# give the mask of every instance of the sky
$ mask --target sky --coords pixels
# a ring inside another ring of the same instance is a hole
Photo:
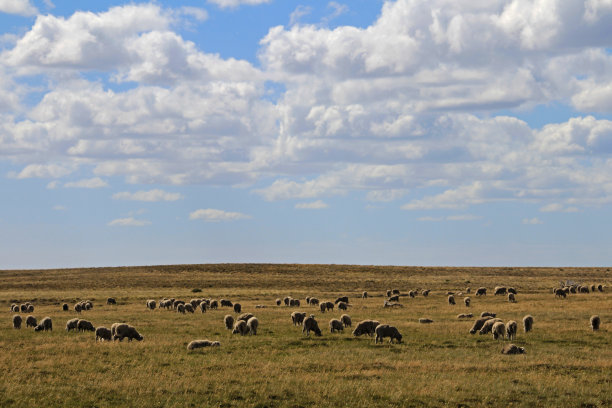
[[[612,262],[612,0],[374,0],[328,1],[260,0],[120,1],[0,0],[0,269],[241,262],[467,266],[609,266]]]

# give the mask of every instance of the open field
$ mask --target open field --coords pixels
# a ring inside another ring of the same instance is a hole
[[[597,407],[612,406],[612,275],[608,268],[441,268],[308,265],[222,264],[28,271],[0,271],[0,306],[4,316],[0,329],[0,407],[187,407],[220,406],[296,407],[515,406]],[[228,308],[184,315],[164,310],[146,311],[145,299],[230,298],[258,317],[261,325],[257,336],[234,336],[223,326],[223,315],[235,313]],[[330,334],[327,322],[343,313],[337,310],[323,314],[317,308],[304,305],[306,295],[332,301],[343,294],[349,296],[351,305],[348,311],[354,323],[370,318],[399,327],[404,343],[376,345],[371,337],[353,337],[349,328],[341,334]],[[65,332],[66,321],[77,316],[71,305],[82,299],[92,300],[95,306],[80,317],[109,328],[113,322],[130,322],[145,337],[143,342],[95,343],[93,333]],[[519,321],[519,333],[514,343],[525,348],[527,355],[501,356],[502,343],[489,336],[467,333],[474,320],[458,321],[456,314],[471,312],[478,316],[483,310],[496,312],[504,321]],[[10,303],[32,301],[37,319],[50,316],[55,324],[52,333],[12,329]],[[603,293],[575,294],[557,300],[550,290],[564,280],[608,285]],[[315,314],[324,336],[307,338],[291,322],[290,314],[294,309]],[[431,288],[430,297],[400,298],[404,308],[382,309],[385,289],[398,288],[404,295],[411,289]],[[465,308],[462,295],[455,306],[448,305],[446,291],[462,291],[471,286],[472,307]],[[186,343],[195,339],[219,340],[222,347],[188,352]],[[499,284],[518,288],[517,303],[509,303],[504,296],[493,296],[492,289]],[[302,300],[302,307],[275,307],[274,300],[288,296]],[[520,321],[528,313],[535,317],[534,331],[524,334]],[[589,316],[599,314],[603,325],[599,332],[590,331]],[[474,290],[483,285],[489,290],[487,297],[475,297]],[[434,324],[418,324],[419,317],[433,318]],[[118,306],[105,305],[108,296],[116,297]],[[60,304],[68,302],[72,311],[62,313]],[[360,300],[361,291],[367,290],[372,297]]]

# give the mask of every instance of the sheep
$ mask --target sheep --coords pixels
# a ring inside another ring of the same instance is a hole
[[[201,302],[199,306],[199,307],[201,311],[201,313],[205,313],[208,307],[208,303],[206,302]]]
[[[492,318],[486,321],[485,321],[482,327],[479,332],[480,335],[488,334],[492,331],[493,327],[496,323],[501,322],[501,319],[497,318]]]
[[[586,286],[581,286],[579,292],[582,293],[589,293],[589,288]]]
[[[236,313],[240,313],[241,311],[241,304],[239,303],[235,303],[233,306],[234,312]]]
[[[232,334],[238,334],[245,335],[247,334],[249,329],[248,330],[247,322],[243,320],[239,320],[235,322],[233,329]]]
[[[462,313],[457,315],[457,319],[463,319],[472,318],[473,316],[473,314],[472,313],[468,313],[466,314]]]
[[[595,331],[599,330],[601,321],[600,317],[597,315],[593,315],[590,319],[590,324],[593,331]]]
[[[137,330],[132,326],[125,323],[114,323],[111,327],[111,333],[113,337],[113,340],[117,340],[121,341],[127,337],[130,342],[134,339],[141,341],[143,340],[143,336],[139,334]]]
[[[337,304],[341,302],[348,303],[349,303],[349,299],[348,296],[342,296],[337,298],[334,303]]]
[[[511,303],[516,303],[515,295],[512,293],[508,293],[508,301]]]
[[[152,310],[156,309],[157,305],[156,301],[152,299],[149,300],[148,299],[146,303],[147,309]],[[160,306],[161,308],[161,304],[160,302]]]
[[[30,304],[28,306],[27,304],[26,312],[29,313],[33,313],[34,311],[34,306]]]
[[[301,304],[300,300],[298,299],[290,299],[290,306],[293,307],[299,307]]]
[[[327,309],[326,304],[327,303],[323,302],[319,305],[320,307],[320,309],[321,313],[325,313]]]
[[[251,335],[255,335],[257,334],[258,324],[259,323],[257,318],[253,316],[254,317],[249,318],[247,322],[247,325],[248,331]]]
[[[190,350],[207,347],[217,347],[221,346],[219,341],[201,340],[193,340],[187,345],[187,349]]]
[[[517,290],[513,287],[509,287],[507,290],[508,293],[511,293],[515,295],[517,294]]]
[[[95,331],[95,329],[93,325],[90,321],[80,319],[77,323],[77,329],[79,332],[82,331]]]
[[[18,313],[20,312],[20,308],[19,305],[13,305],[11,309],[12,312]]]
[[[502,286],[503,287],[495,287],[494,290],[494,294],[495,296],[500,295],[505,295],[507,292],[507,288]]]
[[[512,340],[515,339],[518,327],[517,322],[512,320],[512,321],[507,322],[505,327],[508,340]]]
[[[305,299],[306,304],[310,304],[310,300],[311,298],[310,296],[306,296]]]
[[[471,288],[469,287],[466,288],[466,293],[469,294],[471,293]]]
[[[476,292],[476,296],[486,296],[487,289],[484,287],[479,287]]]
[[[472,327],[469,331],[470,334],[474,334],[482,328],[485,322],[493,318],[489,316],[485,316],[480,318],[475,321]]]
[[[448,298],[448,304],[450,305],[454,305],[456,304],[455,300],[454,295],[449,295]]]
[[[81,304],[79,303],[78,303],[74,305],[74,309],[76,312],[76,313],[80,314],[82,310]]]
[[[329,322],[330,332],[333,333],[334,333],[334,331],[340,332],[338,331],[343,331],[344,327],[342,323],[339,319],[331,319]]]
[[[218,308],[218,304],[219,305],[217,300],[212,300],[210,303],[209,308],[212,310],[216,310]]]
[[[249,313],[244,313],[239,316],[238,316],[237,320],[242,320],[246,322],[252,317],[254,316],[253,314]]]
[[[221,299],[220,301],[220,305],[223,307],[233,307],[233,302],[229,301],[231,300]]]
[[[372,337],[375,333],[375,331],[376,327],[380,324],[378,321],[372,320],[362,320],[364,321],[359,322],[356,327],[352,332],[353,336],[359,336],[361,335],[366,334]]]
[[[96,328],[95,332],[96,338],[95,336],[96,341],[101,340],[107,341],[111,341],[112,337],[111,330],[105,327],[101,326],[97,328]]]
[[[427,324],[435,322],[432,319],[428,318],[419,318],[418,322],[422,324]]]
[[[19,315],[14,315],[12,319],[14,329],[20,329],[21,327],[22,321],[22,317]]]
[[[12,303],[10,307],[10,311],[13,312],[15,312],[15,306],[18,306],[14,303]]]
[[[386,336],[390,338],[389,343],[393,343],[394,338],[400,344],[402,340],[402,336],[396,327],[385,324],[379,324],[375,330],[376,337],[375,338],[375,343],[376,345],[380,339],[381,344]]]
[[[416,292],[412,290],[411,289],[408,293],[408,296],[411,298],[415,298],[416,296]]]
[[[368,298],[368,293],[367,291],[363,291],[362,295],[362,299],[364,299]]]
[[[594,284],[593,283],[590,287],[591,292],[594,293],[596,290],[596,285]]]
[[[276,299],[276,304],[277,306],[281,306],[282,301],[280,300],[282,299]]]
[[[383,306],[383,308],[396,307],[403,307],[403,305],[399,303],[391,302],[385,300]]]
[[[400,295],[400,291],[397,289],[393,289],[392,292],[393,295]]]
[[[422,291],[422,296],[427,297],[429,295],[430,291],[429,289],[426,289]]]
[[[329,310],[333,311],[334,309],[335,304],[333,302],[329,301],[325,302],[325,304],[328,312]]]
[[[234,324],[234,320],[233,316],[229,315],[226,315],[224,318],[224,322],[226,329],[231,330],[233,329]]]
[[[316,336],[321,336],[322,334],[317,322],[314,317],[314,316],[311,315],[304,320],[302,333],[305,333],[307,337],[308,335],[309,337],[310,331],[314,332]]]
[[[26,319],[26,327],[36,327],[37,325],[37,319],[33,316],[29,315]]]
[[[465,297],[464,299],[464,303],[466,307],[470,307],[471,299],[470,297]]]
[[[35,328],[34,330],[37,331],[52,331],[52,321],[50,317],[44,317],[40,322]]]
[[[519,347],[513,344],[507,344],[505,345],[504,345],[501,351],[502,354],[510,355],[517,354],[525,354],[525,350],[523,347]]]
[[[177,313],[180,313],[185,314],[186,310],[185,309],[185,305],[183,304],[178,304],[176,309]]]
[[[77,327],[79,319],[78,318],[74,318],[67,321],[66,326],[66,331],[68,332],[72,330],[77,330]]]
[[[297,325],[302,325],[304,320],[306,316],[306,313],[304,312],[298,312],[296,311],[291,314],[292,321],[294,326]]]
[[[567,295],[565,291],[561,288],[558,288],[554,290],[555,297],[563,298],[566,298]]]
[[[21,304],[20,307],[20,312],[22,313],[26,313],[27,311],[27,309],[28,305],[26,304]]]
[[[87,300],[84,303],[85,306],[85,310],[91,310],[93,307],[93,303],[91,301]]]
[[[117,303],[116,304],[116,299],[111,297],[107,298],[107,305],[116,305]]]
[[[533,326],[534,319],[533,318],[531,315],[527,315],[523,317],[523,321],[524,331],[526,333],[532,330]]]
[[[501,338],[502,340],[505,338],[506,334],[506,325],[504,325],[504,323],[500,321],[493,324],[492,331],[493,337],[496,341],[497,340]]]
[[[347,303],[341,301],[337,303],[337,306],[339,310],[345,310],[345,312],[348,308],[348,307]]]
[[[172,303],[173,309],[176,310],[177,310],[180,305],[185,305],[185,302],[181,300],[174,300]]]
[[[346,314],[342,314],[344,315],[341,315],[340,319],[345,327],[352,327],[352,321],[350,316]]]
[[[184,308],[185,312],[194,313],[194,308],[191,303],[186,303],[184,306]]]
[[[603,292],[603,286],[602,284],[598,284],[597,286],[597,290],[600,292]]]
[[[392,291],[391,290],[387,290],[386,292],[386,296],[389,297],[392,295]]]
[[[489,316],[494,318],[496,317],[496,313],[485,311],[481,313],[480,317],[484,317]]]
[[[289,306],[290,304],[291,297],[286,296],[288,297],[283,298],[283,303],[286,305],[284,306]]]
[[[310,305],[315,306],[319,305],[319,301],[320,302],[318,298],[311,297],[310,301]]]
[[[399,295],[395,295],[390,297],[388,299],[389,302],[399,302]]]

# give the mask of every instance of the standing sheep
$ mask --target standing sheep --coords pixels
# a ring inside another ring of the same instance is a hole
[[[62,306],[62,310],[64,311],[68,311],[69,309],[69,305],[67,303],[63,303]]]
[[[95,337],[96,341],[101,340],[107,341],[111,341],[112,337],[111,330],[105,327],[100,327],[96,328],[95,335],[97,336]]]
[[[344,315],[341,315],[340,319],[346,328],[347,327],[352,327],[352,321],[350,316],[346,314],[342,314]]]
[[[35,327],[34,331],[52,331],[52,321],[50,317],[46,317],[41,320],[41,322]]]
[[[509,287],[507,290],[508,293],[511,293],[515,295],[517,294],[517,290],[513,287]]]
[[[380,341],[382,344],[385,337],[390,337],[389,343],[393,343],[394,338],[400,344],[402,340],[402,336],[399,332],[396,327],[385,324],[381,324],[376,327],[375,332],[376,335],[375,340],[375,345]]]
[[[112,297],[108,297],[110,298],[107,298],[107,305],[116,305],[117,303],[116,304],[116,299]]]
[[[507,292],[507,288],[505,287],[495,287],[494,290],[494,294],[495,296],[500,295],[505,295]]]
[[[258,320],[257,318],[253,316],[254,317],[249,318],[247,322],[247,327],[248,331],[251,335],[255,335],[257,334],[258,324]]]
[[[330,331],[332,333],[334,333],[334,331],[338,332],[343,331],[344,327],[342,323],[339,319],[331,319],[329,323]]]
[[[78,318],[74,318],[67,321],[66,326],[66,331],[68,332],[72,330],[77,330],[77,327],[79,319]]]
[[[186,311],[185,306],[184,304],[178,304],[176,308],[176,311],[179,313],[185,314]]]
[[[593,315],[590,319],[590,324],[593,331],[595,331],[599,330],[601,322],[600,317],[597,315]]]
[[[209,309],[210,308],[212,310],[216,310],[218,307],[218,301],[216,300],[212,300],[210,303]]]
[[[200,303],[199,307],[201,311],[201,313],[205,313],[208,307],[208,303],[203,301],[203,302]]]
[[[220,346],[220,342],[216,341],[204,340],[194,340],[189,343],[187,347],[188,350],[192,350],[200,348],[209,347],[218,347]]]
[[[291,318],[294,326],[297,325],[302,325],[304,320],[306,316],[306,312],[296,312],[298,311],[291,313]]]
[[[111,326],[111,331],[113,335],[113,340],[119,339],[121,341],[127,337],[130,342],[134,339],[141,341],[143,340],[143,336],[139,334],[137,330],[133,327],[127,324],[123,323],[116,323]]]
[[[282,299],[276,299],[276,304],[277,306],[281,306],[282,301],[280,300]]]
[[[33,316],[29,315],[26,319],[26,327],[36,327],[37,325],[37,319]]]
[[[95,331],[95,329],[93,325],[90,321],[80,319],[77,323],[77,329],[79,332],[84,331]]]
[[[286,305],[284,306],[289,306],[290,304],[291,297],[286,296],[288,297],[283,298],[283,303]]]
[[[470,307],[471,299],[470,297],[465,297],[464,299],[464,303],[466,307]]]
[[[567,295],[563,288],[556,288],[554,291],[555,297],[564,298],[566,298]]]
[[[80,314],[82,310],[82,307],[80,303],[78,303],[74,305],[74,311],[75,309],[76,313],[79,313]]]
[[[508,293],[508,301],[511,303],[516,303],[515,295],[512,293]]]
[[[427,297],[429,295],[430,291],[429,289],[426,289],[422,291],[422,296]]]
[[[347,303],[341,301],[337,303],[337,306],[339,310],[343,310],[346,311],[348,307]]]
[[[309,304],[313,306],[315,306],[319,305],[320,302],[318,298],[311,297],[310,300]]]
[[[233,316],[229,315],[226,315],[224,318],[224,322],[226,329],[231,330],[233,329],[234,321],[234,320]]]
[[[472,327],[469,331],[470,334],[474,334],[478,331],[482,329],[483,326],[486,321],[491,319],[491,317],[490,316],[486,316],[480,318],[475,321]]]
[[[507,322],[505,327],[508,340],[514,340],[516,336],[517,332],[517,326],[518,328],[517,322],[512,320],[512,321]]]
[[[26,311],[29,313],[33,313],[34,311],[34,306],[31,304],[30,303],[27,307]]]
[[[484,287],[479,287],[476,292],[476,296],[486,296],[487,289]]]
[[[185,312],[194,313],[194,308],[192,304],[190,303],[186,303],[184,306],[184,310]]]
[[[314,332],[316,336],[321,336],[322,334],[317,322],[314,317],[315,316],[310,316],[304,320],[302,332],[306,334],[306,336],[309,336],[311,330]]]
[[[531,315],[525,315],[523,319],[524,332],[526,333],[532,330],[533,326],[534,319],[533,318]]]
[[[239,334],[243,336],[247,334],[249,329],[247,325],[247,322],[243,320],[239,320],[235,322],[232,334]]]
[[[454,305],[456,304],[455,300],[454,295],[449,295],[448,298],[448,304],[450,305]]]
[[[486,321],[485,321],[482,327],[479,332],[480,335],[488,334],[488,333],[492,332],[493,326],[497,323],[501,322],[501,319],[497,318],[492,318]]]
[[[423,324],[427,324],[435,322],[432,319],[428,318],[419,318],[419,323]]]
[[[326,304],[326,302],[323,302],[319,304],[321,313],[325,313],[327,309]]]
[[[14,315],[12,319],[14,329],[20,329],[21,327],[22,321],[22,317],[19,315]]]
[[[156,309],[157,304],[155,300],[151,299],[149,301],[148,299],[146,303],[147,309],[152,310]],[[160,306],[161,308],[161,303]]]
[[[506,327],[503,322],[499,321],[501,322],[495,322],[492,327],[492,331],[493,337],[496,341],[497,340],[501,338],[502,341],[505,338],[506,334]]]
[[[372,320],[366,320],[359,322],[353,332],[352,331],[353,336],[359,336],[365,334],[372,336],[376,333],[375,332],[376,327],[380,324],[378,321]]]
[[[367,291],[363,291],[362,295],[362,299],[364,299],[368,298],[368,293]]]
[[[237,313],[241,313],[241,304],[239,303],[235,303],[233,307],[234,308],[234,312]]]

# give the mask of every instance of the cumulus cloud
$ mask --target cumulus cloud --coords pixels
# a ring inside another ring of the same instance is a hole
[[[256,5],[265,4],[270,2],[273,0],[208,0],[208,2],[216,5],[222,8],[235,8],[241,5]]]
[[[111,221],[107,224],[108,226],[131,227],[141,227],[151,225],[151,222],[147,220],[139,220],[132,217],[129,217],[125,218],[119,218]]]
[[[189,218],[191,220],[202,220],[207,222],[211,222],[232,221],[251,218],[251,216],[242,213],[236,212],[230,212],[222,210],[207,208],[209,209],[199,209],[190,213]]]
[[[65,188],[81,188],[94,189],[99,188],[108,187],[108,183],[104,180],[98,177],[93,177],[95,178],[86,179],[70,182],[66,182],[64,185]]]
[[[327,208],[329,204],[327,204],[321,200],[315,200],[317,201],[300,203],[295,204],[295,208],[298,209],[309,209],[314,210]]]
[[[0,12],[10,14],[15,14],[23,16],[35,16],[38,12],[37,8],[28,0],[0,0]]]
[[[147,202],[172,201],[176,201],[184,198],[182,194],[178,193],[172,193],[159,189],[154,189],[152,190],[144,191],[144,190],[133,192],[120,192],[113,194],[112,198],[118,200],[144,201]]]

